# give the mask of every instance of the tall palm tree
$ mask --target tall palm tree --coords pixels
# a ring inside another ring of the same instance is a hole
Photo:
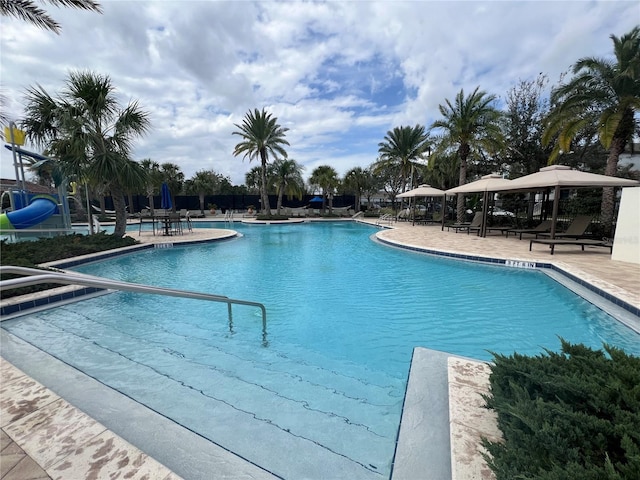
[[[302,177],[302,171],[305,168],[293,159],[277,159],[273,164],[270,170],[277,195],[277,215],[281,214],[282,203],[284,194],[288,197],[295,197],[301,200],[304,192],[304,181]]]
[[[109,77],[90,72],[71,72],[65,88],[56,99],[39,86],[27,88],[26,118],[21,123],[29,138],[37,145],[43,146],[48,153],[59,160],[62,169],[66,175],[86,179],[89,184],[104,186],[110,190],[116,215],[115,236],[124,236],[126,229],[126,205],[123,192],[128,188],[144,188],[145,173],[140,164],[130,159],[133,139],[146,133],[150,125],[147,113],[140,109],[135,101],[123,108],[119,105],[114,94],[114,88]]]
[[[332,212],[332,205],[333,193],[340,183],[337,172],[333,167],[326,165],[315,168],[309,179],[310,184],[320,187],[322,191],[322,199],[323,197],[322,207],[323,213],[326,208],[327,198],[329,201],[329,211]]]
[[[425,127],[421,125],[417,124],[413,127],[407,126],[395,127],[385,135],[383,142],[379,143],[379,162],[399,164],[400,175],[405,179],[405,184],[402,192],[406,191],[406,187],[413,188],[413,175],[415,168],[416,160],[420,159],[430,146],[429,136],[425,132]]]
[[[492,105],[496,99],[495,95],[489,95],[478,87],[466,98],[463,89],[457,94],[453,105],[448,99],[445,105],[438,105],[443,118],[433,122],[430,129],[439,129],[443,132],[435,138],[438,142],[438,153],[455,148],[459,159],[459,185],[465,184],[467,180],[467,174],[468,160],[473,152],[494,152],[504,147],[504,137],[501,127],[501,121],[502,113]],[[457,200],[457,221],[462,222],[464,215],[464,196],[459,194]]]
[[[547,119],[547,126],[543,135],[543,142],[547,144],[557,138],[556,144],[549,159],[550,164],[554,162],[562,151],[570,151],[572,142],[580,132],[597,122],[599,140],[608,153],[605,175],[616,176],[619,156],[633,136],[636,129],[637,121],[635,115],[640,109],[640,27],[636,26],[628,33],[619,38],[611,34],[614,47],[615,60],[604,59],[589,57],[578,60],[573,67],[574,78],[552,91],[551,100],[553,107]],[[610,231],[613,220],[614,206],[613,188],[606,188],[603,192],[601,208],[601,219],[606,229]]]
[[[49,30],[59,34],[61,30],[61,26],[32,0],[0,0],[0,14],[3,16],[9,16],[23,20],[45,30]],[[59,7],[61,6],[93,11],[103,13],[99,3],[91,0],[48,0],[46,2]]]
[[[247,112],[241,125],[234,124],[239,130],[231,133],[243,137],[243,141],[236,145],[233,153],[234,157],[243,154],[243,159],[248,157],[250,161],[255,158],[259,158],[261,162],[261,182],[260,186],[262,213],[270,217],[271,212],[267,190],[267,167],[269,155],[275,157],[280,156],[287,159],[287,153],[283,146],[289,144],[285,137],[285,132],[289,130],[279,125],[276,117],[274,117],[263,108],[262,112],[257,109]]]

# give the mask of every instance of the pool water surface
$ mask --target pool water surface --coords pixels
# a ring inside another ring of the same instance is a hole
[[[390,471],[412,349],[419,346],[485,360],[492,358],[490,352],[536,354],[544,348],[559,349],[559,337],[598,348],[605,342],[640,355],[639,336],[541,272],[458,261],[390,248],[368,239],[375,231],[371,226],[343,222],[269,226],[233,225],[244,236],[230,241],[146,251],[78,267],[76,271],[120,280],[217,294],[266,304],[268,328],[264,334],[259,309],[234,305],[232,319],[228,318],[226,305],[158,296],[116,293],[2,323],[3,328],[249,460],[284,478],[321,478],[334,471],[352,478],[387,478]],[[283,451],[297,452],[295,462]]]

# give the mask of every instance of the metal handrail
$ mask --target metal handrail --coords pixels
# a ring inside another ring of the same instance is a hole
[[[228,307],[229,320],[231,329],[232,315],[232,304],[259,307],[262,313],[263,333],[263,344],[266,344],[266,309],[264,305],[257,302],[235,299],[219,295],[138,284],[107,279],[90,275],[41,270],[27,267],[7,266],[0,266],[0,274],[15,274],[22,275],[26,277],[4,280],[0,281],[0,292],[21,287],[45,283],[55,283],[65,285],[78,285],[97,288],[178,297],[226,303]]]

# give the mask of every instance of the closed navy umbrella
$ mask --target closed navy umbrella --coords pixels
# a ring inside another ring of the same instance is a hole
[[[170,191],[168,186],[166,182],[163,182],[163,183],[161,187],[161,208],[167,210],[168,210],[172,209],[172,203]]]

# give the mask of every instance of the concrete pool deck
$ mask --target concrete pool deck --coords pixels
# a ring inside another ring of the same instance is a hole
[[[97,465],[105,465],[102,474],[123,474],[128,470],[132,478],[174,479],[176,470],[184,478],[277,478],[257,466],[194,434],[63,364],[55,365],[51,358],[2,331],[2,373],[0,408],[2,428],[0,466],[0,479],[88,478],[87,473]],[[428,470],[434,479],[491,478],[489,473],[463,445],[480,434],[480,430],[471,428],[482,422],[473,411],[466,421],[457,417],[477,405],[459,405],[457,392],[487,388],[482,371],[476,383],[462,379],[461,373],[483,367],[480,362],[469,363],[447,354],[418,348],[414,353],[392,479],[412,479]],[[528,250],[528,241],[494,235],[483,238],[464,233],[442,232],[439,226],[412,226],[408,223],[398,223],[376,234],[384,241],[413,248],[526,262],[549,263],[640,309],[640,270],[637,265],[611,261],[609,250],[572,247],[558,248],[552,258],[547,249]],[[213,241],[228,238],[230,232],[219,229],[195,229],[180,236],[170,237],[154,236],[150,233],[131,234],[147,244]],[[53,449],[61,439],[52,432],[64,432],[66,445],[58,457]],[[40,418],[39,424],[49,426],[37,434],[32,418]],[[42,390],[34,379],[45,385],[55,385],[55,393]],[[106,442],[91,455],[86,452],[97,444],[93,441]],[[50,469],[68,463],[74,467],[63,470]],[[12,367],[9,362],[32,374],[26,375]],[[164,470],[153,458],[158,459],[172,470]],[[61,422],[58,430],[49,420]],[[42,373],[41,365],[47,365],[47,374]],[[15,415],[16,404],[23,415]],[[133,445],[144,446],[144,454]],[[92,459],[98,449],[101,454]]]

